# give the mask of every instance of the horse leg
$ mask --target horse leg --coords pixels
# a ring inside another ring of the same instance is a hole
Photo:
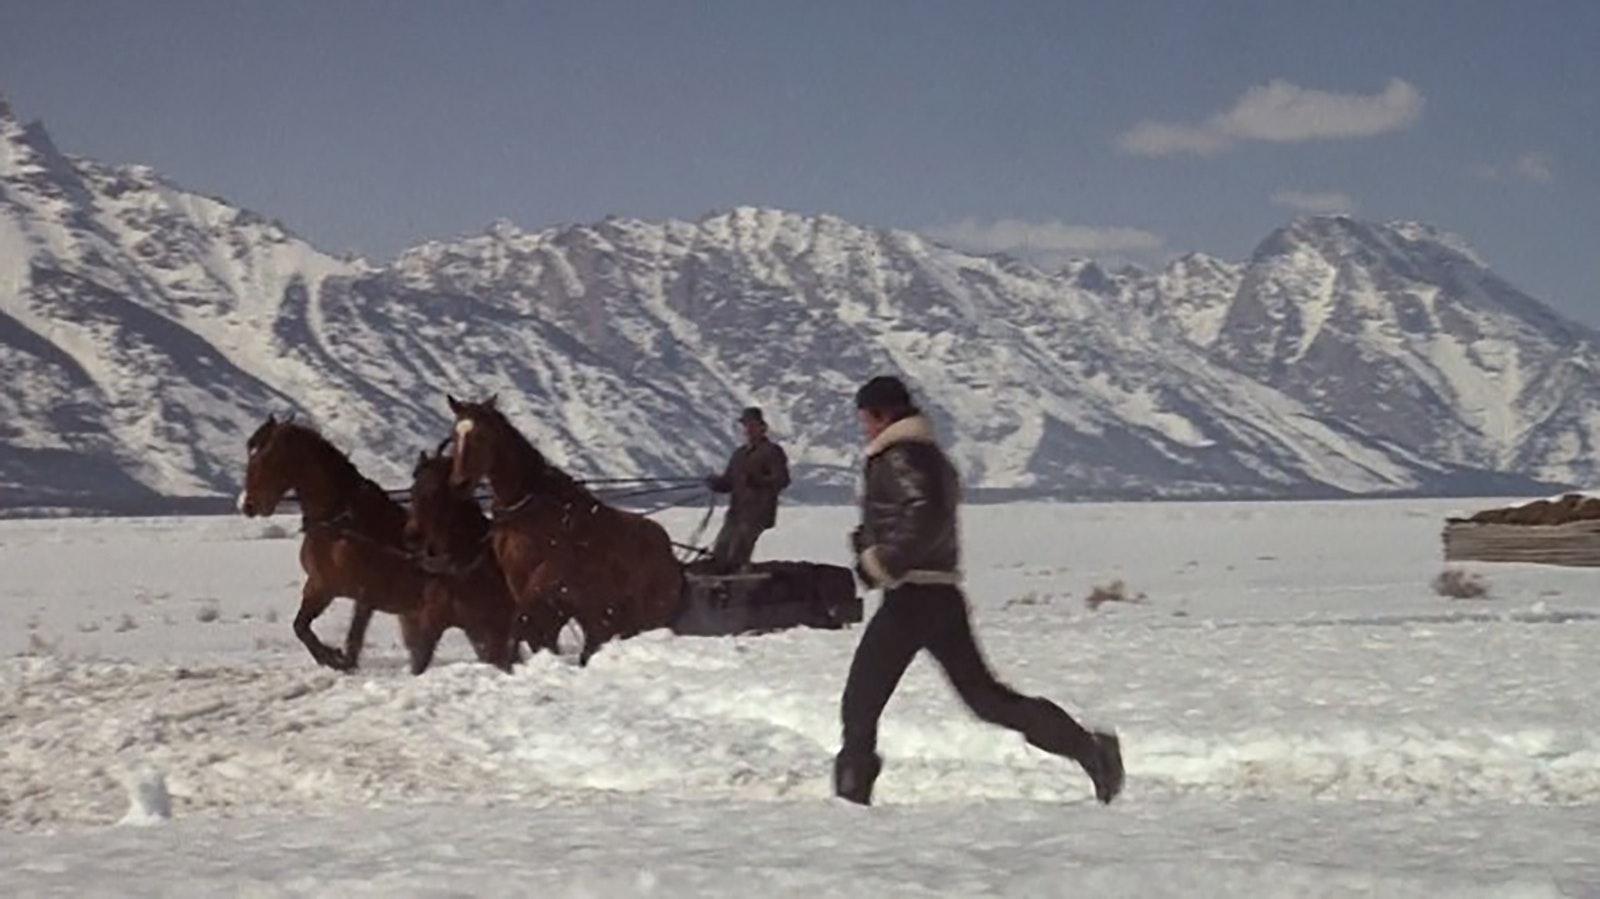
[[[346,638],[344,652],[349,668],[353,670],[357,667],[368,627],[375,611],[373,606],[361,601],[356,601]]]
[[[513,588],[514,603],[513,641],[527,643],[532,653],[536,655],[540,649],[548,649],[559,656],[559,634],[570,615],[570,604],[563,600],[566,590],[555,568],[547,564],[542,564],[529,574],[518,589]]]
[[[496,609],[484,616],[486,620],[474,624],[474,632],[467,635],[477,649],[480,660],[492,665],[507,673],[511,673],[513,666],[522,661],[521,645],[515,636],[512,617],[506,610]]]
[[[341,650],[323,643],[316,635],[312,628],[312,622],[324,612],[333,600],[334,596],[309,580],[303,589],[302,602],[293,624],[294,632],[319,665],[343,671],[351,670],[347,659]]]
[[[444,632],[449,626],[448,602],[427,602],[422,609],[402,617],[402,629],[410,657],[412,675],[420,675],[428,668]]]
[[[565,615],[544,598],[540,597],[522,605],[517,614],[512,642],[517,643],[525,642],[534,656],[541,650],[547,650],[554,654],[559,654],[559,638],[561,630],[570,616]]]
[[[503,592],[502,582],[497,579],[488,585],[480,578],[459,585],[450,598],[454,621],[465,633],[473,647],[479,661],[492,665],[507,673],[511,672],[513,664],[521,662],[520,642],[515,633],[515,606]]]
[[[410,657],[415,658],[415,648],[418,642],[418,636],[421,629],[420,616],[420,610],[400,614],[397,617],[400,629],[402,644],[406,649]]]
[[[510,616],[484,614],[484,610],[474,606],[470,600],[458,597],[452,601],[453,621],[466,635],[479,661],[496,667],[508,674],[517,655],[518,644],[513,639]]]
[[[467,635],[480,661],[493,666],[506,673],[511,673],[514,663],[522,661],[520,655],[520,643],[514,639],[510,627],[491,624],[474,627]]]
[[[583,646],[578,659],[579,667],[586,667],[590,659],[610,636],[616,634],[611,608],[601,608],[597,613],[583,613],[574,615],[583,631]]]

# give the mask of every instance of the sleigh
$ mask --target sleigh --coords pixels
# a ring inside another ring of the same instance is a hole
[[[835,565],[787,561],[761,563],[734,574],[714,573],[673,551],[708,552],[693,545],[715,512],[715,493],[689,543],[677,543],[650,515],[685,503],[662,496],[705,491],[702,478],[573,478],[552,464],[499,411],[494,401],[462,402],[446,397],[457,424],[432,453],[419,452],[410,489],[385,489],[358,473],[345,454],[309,427],[270,418],[246,441],[247,470],[237,508],[247,516],[272,516],[291,491],[302,518],[303,544],[323,548],[301,558],[310,584],[321,592],[304,592],[295,631],[319,665],[353,670],[373,611],[384,611],[401,618],[415,674],[426,669],[439,636],[451,626],[466,630],[482,660],[507,668],[510,662],[499,649],[557,649],[564,624],[575,622],[583,634],[580,666],[608,641],[665,627],[681,635],[714,636],[771,632],[797,627],[836,629],[863,619],[852,571]],[[372,592],[388,605],[358,602],[344,650],[324,643],[306,626],[337,596],[362,597]],[[623,508],[646,496],[657,497],[657,508],[635,512]],[[305,477],[315,466],[325,470],[321,478]]]
[[[687,636],[725,636],[766,633],[798,627],[838,629],[863,620],[863,601],[857,593],[854,575],[849,569],[835,565],[798,561],[769,561],[752,564],[742,573],[714,574],[704,563],[686,566],[683,608],[670,626],[674,633]]]

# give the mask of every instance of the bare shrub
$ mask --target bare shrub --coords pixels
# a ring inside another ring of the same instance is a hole
[[[203,623],[210,623],[218,621],[221,615],[219,606],[215,600],[206,600],[197,609],[195,615],[197,621]]]
[[[116,633],[124,633],[138,629],[138,623],[130,614],[124,613],[121,618],[115,629]]]
[[[1440,572],[1433,581],[1433,589],[1439,596],[1454,599],[1473,599],[1484,598],[1489,595],[1489,584],[1481,576],[1463,569],[1449,568]]]
[[[1108,584],[1095,586],[1085,599],[1085,603],[1090,610],[1097,610],[1100,606],[1110,602],[1135,603],[1142,603],[1147,599],[1145,594],[1130,595],[1124,581],[1119,579]]]
[[[1052,598],[1047,595],[1042,595],[1035,591],[1030,591],[1029,593],[1009,599],[1005,602],[1003,608],[1008,609],[1019,606],[1027,606],[1048,605]]]
[[[260,539],[268,540],[287,539],[294,536],[289,530],[280,524],[270,523],[261,528],[259,535]]]

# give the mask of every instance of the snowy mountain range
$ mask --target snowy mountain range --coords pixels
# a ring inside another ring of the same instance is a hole
[[[1458,239],[1420,224],[1301,218],[1270,235],[1243,264],[1190,254],[1153,273],[1080,262],[1050,273],[1006,257],[971,255],[911,233],[768,209],[740,208],[685,222],[621,219],[529,232],[499,221],[479,235],[418,245],[386,266],[324,253],[271,219],[177,187],[144,167],[106,165],[61,153],[41,124],[23,125],[0,101],[0,506],[136,507],[171,498],[232,495],[243,476],[245,436],[270,412],[300,411],[382,484],[405,485],[415,453],[448,433],[445,392],[474,399],[491,393],[539,446],[575,475],[698,475],[719,466],[735,442],[737,409],[760,404],[793,462],[798,498],[851,488],[859,443],[849,399],[858,383],[876,372],[900,372],[919,390],[971,487],[1078,498],[1522,492],[1594,480],[1600,429],[1596,336],[1504,283]]]

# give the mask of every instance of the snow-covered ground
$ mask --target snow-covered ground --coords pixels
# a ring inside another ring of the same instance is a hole
[[[1435,595],[1443,515],[1487,503],[1391,501],[1293,504],[1022,505],[968,508],[964,524],[979,640],[1004,679],[1123,734],[1128,787],[1115,805],[1097,806],[1082,772],[968,716],[927,659],[915,665],[887,711],[877,806],[864,810],[829,798],[839,691],[859,629],[718,640],[652,634],[604,648],[584,670],[544,655],[508,676],[474,663],[460,634],[448,635],[433,670],[409,677],[392,618],[376,619],[361,672],[346,676],[317,669],[290,632],[299,594],[294,518],[0,522],[0,894],[11,896],[541,895],[545,896],[1600,895],[1600,572],[1530,566],[1475,566],[1492,586],[1488,599],[1454,600]],[[842,562],[850,509],[787,509],[757,555]],[[1120,579],[1135,602],[1085,603],[1091,589]],[[317,627],[329,643],[341,639],[349,605],[341,602]],[[695,520],[691,511],[665,521],[681,536]]]

